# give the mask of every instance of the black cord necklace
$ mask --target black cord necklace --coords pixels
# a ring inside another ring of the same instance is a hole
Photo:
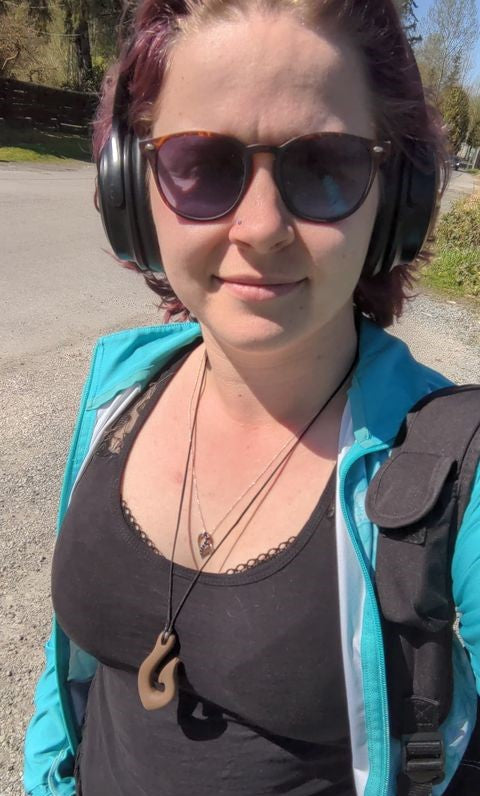
[[[178,684],[177,670],[181,661],[173,652],[178,639],[174,632],[174,624],[183,606],[209,561],[234,530],[261,493],[292,454],[304,436],[346,383],[355,367],[358,357],[358,347],[356,355],[345,377],[300,433],[295,443],[279,461],[258,490],[248,502],[230,528],[225,534],[212,553],[204,562],[189,584],[174,613],[173,612],[173,587],[174,559],[184,501],[201,393],[206,373],[206,361],[205,357],[201,383],[195,407],[180,497],[169,572],[169,587],[165,628],[157,638],[154,648],[140,666],[138,674],[138,689],[141,702],[146,710],[155,710],[164,707],[176,696]]]

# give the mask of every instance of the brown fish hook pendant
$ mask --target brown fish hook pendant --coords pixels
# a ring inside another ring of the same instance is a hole
[[[153,650],[142,663],[138,672],[138,691],[143,707],[147,710],[156,710],[164,707],[176,696],[178,679],[177,670],[180,661],[179,657],[172,657],[160,669],[160,664],[169,656],[176,642],[176,636],[172,633],[166,637],[163,631],[158,637]]]

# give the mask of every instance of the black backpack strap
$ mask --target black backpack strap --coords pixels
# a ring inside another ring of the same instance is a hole
[[[391,733],[402,741],[402,768],[398,781],[397,796],[430,796],[434,785],[444,778],[444,749],[439,727],[449,712],[453,692],[452,647],[455,608],[452,595],[450,567],[456,535],[469,500],[480,453],[480,386],[469,385],[464,387],[449,387],[426,396],[409,411],[395,442],[391,455],[370,483],[366,501],[367,514],[379,527],[375,579],[382,616],[388,683]]]

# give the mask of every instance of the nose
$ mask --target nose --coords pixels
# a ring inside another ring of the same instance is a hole
[[[275,182],[273,172],[273,155],[265,153],[254,154],[252,166],[252,174],[248,188],[234,214],[235,220],[232,224],[229,235],[230,242],[242,247],[249,248],[263,254],[279,251],[292,243],[295,237],[291,214],[285,206]]]

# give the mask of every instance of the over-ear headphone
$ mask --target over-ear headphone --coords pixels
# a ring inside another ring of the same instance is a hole
[[[141,156],[138,138],[127,122],[128,100],[128,74],[119,78],[115,94],[111,135],[101,153],[98,163],[98,193],[100,210],[105,231],[115,255],[122,260],[135,262],[141,270],[163,271],[157,236],[151,212],[146,179],[146,160]],[[436,212],[440,179],[440,165],[432,147],[417,143],[408,157],[402,152],[394,150],[381,169],[381,195],[379,207],[363,272],[371,276],[389,272],[398,264],[411,262],[420,253]]]

